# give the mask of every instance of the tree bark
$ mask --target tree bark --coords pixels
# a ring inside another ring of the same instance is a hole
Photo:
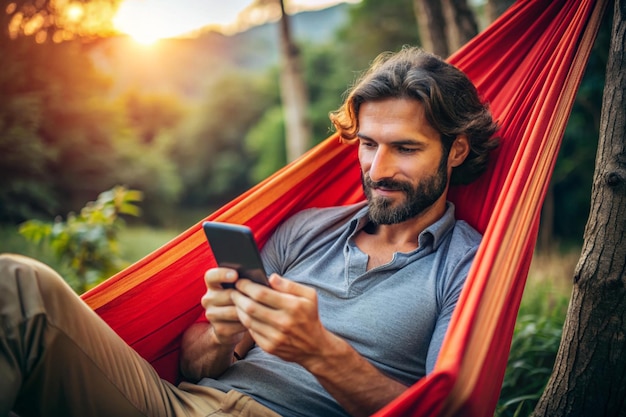
[[[533,415],[554,417],[565,416],[626,416],[626,51],[626,2],[619,0],[615,2],[610,55],[607,66],[599,140],[591,202],[591,209],[584,236],[583,248],[574,277],[574,286],[561,342],[552,375]]]
[[[414,9],[416,16],[420,38],[424,49],[445,58],[458,49],[478,33],[478,27],[475,17],[466,0],[414,0]]]
[[[493,22],[509,8],[516,0],[488,0],[486,7],[486,12],[489,22]]]
[[[457,50],[478,34],[478,26],[472,10],[469,8],[467,0],[443,0],[444,14],[449,29],[448,34],[448,46],[450,53]]]
[[[283,59],[283,71],[281,71],[281,93],[285,122],[287,157],[289,162],[293,161],[307,151],[310,145],[310,125],[307,115],[308,97],[300,61],[300,51],[293,39],[291,34],[289,17],[285,11],[284,1],[280,0],[281,11],[280,30],[280,37]]]
[[[444,58],[448,57],[450,52],[448,48],[446,29],[446,21],[444,15],[442,6],[440,0],[414,0],[414,8],[418,25],[419,34],[423,49]]]

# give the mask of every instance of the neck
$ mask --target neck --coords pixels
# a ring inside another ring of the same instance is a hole
[[[370,222],[364,227],[363,231],[373,237],[382,244],[388,245],[392,245],[398,248],[403,248],[403,251],[411,250],[418,247],[418,238],[419,234],[442,217],[446,210],[446,205],[445,200],[440,200],[416,216],[404,222],[395,224],[384,224],[380,225]]]

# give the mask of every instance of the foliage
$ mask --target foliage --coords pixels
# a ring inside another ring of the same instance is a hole
[[[311,123],[313,135],[309,147],[312,147],[330,135],[331,129],[328,112],[340,106],[341,97],[350,79],[352,71],[341,66],[337,52],[332,45],[323,45],[303,44],[304,75],[309,99],[308,116]],[[271,98],[274,106],[267,109],[258,122],[248,131],[245,142],[245,146],[251,154],[256,156],[256,162],[249,175],[252,182],[256,183],[283,167],[286,163],[284,116],[279,100],[278,93],[275,89],[277,95]],[[269,74],[272,80],[278,81],[279,69],[274,67]]]
[[[581,243],[585,224],[590,209],[591,191],[600,123],[600,116],[606,64],[609,50],[611,13],[607,12],[590,56],[585,74],[581,82],[567,126],[551,182],[554,192],[555,206],[558,212],[554,217],[554,228],[552,234],[564,240]]]
[[[123,123],[124,128],[112,138],[117,152],[111,156],[116,171],[110,173],[111,179],[114,183],[122,183],[131,188],[143,190],[144,195],[144,206],[142,220],[153,225],[163,225],[171,215],[171,209],[178,201],[183,191],[184,185],[179,174],[177,165],[168,155],[171,144],[175,139],[173,126],[158,125],[152,121],[146,121],[146,125],[141,122]],[[145,143],[142,139],[142,132],[152,131],[150,141]],[[177,104],[170,103],[163,106],[176,108]]]
[[[119,0],[84,0],[64,1],[42,0],[0,0],[0,23],[3,29],[0,33],[0,37],[7,36],[14,38],[21,36],[32,36],[39,43],[50,41],[59,42],[73,38],[77,36],[84,37],[99,36],[105,33],[113,33],[112,20]]]
[[[556,318],[543,317],[537,314],[528,314],[518,318],[515,329],[515,335],[512,342],[511,351],[499,402],[495,415],[502,417],[514,417],[530,415],[541,395],[550,376],[560,341],[564,317]]]
[[[283,113],[280,106],[275,106],[266,111],[259,122],[252,128],[248,132],[245,139],[245,146],[251,154],[256,156],[256,162],[249,174],[250,182],[257,183],[268,177],[285,165],[287,160],[286,149],[284,119]]]
[[[118,234],[119,240],[119,249],[120,257],[126,262],[134,262],[142,258],[156,250],[168,242],[176,237],[181,233],[181,229],[173,228],[158,228],[143,226],[133,226],[129,225],[120,229]]]
[[[172,204],[176,202],[182,187],[174,166],[163,149],[164,138],[182,118],[182,106],[175,98],[152,95],[133,101],[127,96],[117,101],[108,98],[109,80],[98,72],[78,42],[39,45],[26,38],[19,38],[6,47],[6,64],[0,72],[0,95],[4,98],[0,102],[0,222],[18,223],[31,218],[52,219],[56,214],[77,210],[83,202],[94,198],[100,190],[122,183],[146,191],[146,201],[158,201]],[[160,206],[150,204],[145,211],[147,220],[158,217],[152,213]]]
[[[0,221],[19,221],[32,217],[43,215],[51,215],[59,208],[60,202],[55,192],[56,179],[50,169],[57,164],[60,152],[53,146],[55,135],[50,136],[46,133],[52,126],[52,114],[48,111],[56,105],[55,96],[63,94],[70,104],[74,95],[72,88],[62,89],[63,80],[52,80],[54,69],[44,70],[44,62],[50,59],[50,54],[55,53],[59,58],[71,60],[72,51],[67,46],[55,48],[55,52],[24,39],[18,39],[2,51],[3,58],[3,69],[0,73],[0,158],[0,215]],[[80,75],[76,74],[76,84],[80,85]]]
[[[123,94],[120,98],[123,111],[126,116],[130,126],[132,127],[141,143],[149,145],[154,143],[160,133],[176,128],[186,112],[185,108],[179,100],[173,95],[152,93],[143,94],[135,90],[130,90]]]
[[[36,259],[48,265],[64,277],[67,271],[66,266],[57,259],[49,245],[36,245],[26,239],[18,231],[20,226],[16,225],[6,225],[0,225],[0,253],[9,253],[18,254]]]
[[[420,45],[416,20],[413,5],[413,0],[390,0],[386,1],[372,0],[363,0],[350,11],[350,22],[337,34],[338,40],[335,44],[345,61],[349,63],[354,70],[363,71],[378,54],[384,51],[397,51],[405,44]]]
[[[333,130],[328,116],[329,112],[335,110],[341,105],[344,94],[354,79],[358,69],[345,62],[334,44],[327,44],[323,45],[306,45],[304,56],[305,75],[308,88],[310,114],[315,140],[315,144],[326,138]]]
[[[278,67],[266,66],[272,59],[254,58],[276,53],[264,53],[272,36],[254,40],[241,36],[202,36],[195,40],[179,40],[163,43],[160,54],[137,53],[132,45],[86,37],[77,29],[78,40],[37,44],[36,34],[12,38],[7,30],[0,37],[0,54],[4,60],[0,79],[0,223],[15,224],[34,217],[49,221],[59,214],[79,210],[84,201],[93,200],[99,191],[120,183],[145,192],[143,221],[153,225],[171,224],[181,210],[203,208],[204,213],[222,204],[285,165],[284,130],[278,85]],[[313,130],[311,147],[328,136],[332,131],[327,114],[340,105],[343,92],[381,51],[400,49],[404,44],[419,44],[412,0],[363,1],[347,6],[348,20],[328,43],[301,42],[304,74],[310,99],[309,114]],[[569,123],[551,184],[558,214],[554,220],[554,233],[561,239],[575,240],[581,237],[588,209],[608,39],[606,23],[589,62]],[[23,1],[0,2],[3,11],[11,4],[11,13],[0,13],[3,28],[25,7],[47,8],[53,3],[70,5],[77,2]],[[68,29],[57,16],[46,20],[49,41],[57,31]],[[78,1],[80,6],[108,4],[114,8],[118,0]],[[209,61],[211,70],[198,75],[198,66]],[[107,68],[107,57],[116,57],[118,68]],[[248,54],[235,54],[248,48],[255,50]],[[123,68],[134,67],[130,76]],[[109,78],[104,72],[122,78]]]
[[[59,219],[52,223],[43,222],[38,220],[29,220],[20,226],[19,231],[26,239],[36,243],[49,245],[57,259],[68,266],[70,270],[74,272],[74,276],[65,277],[77,292],[83,292],[104,279],[121,269],[124,265],[119,255],[118,240],[118,234],[124,223],[120,215],[140,216],[140,210],[136,203],[142,200],[142,192],[135,190],[131,190],[121,186],[117,186],[100,194],[95,202],[90,202],[77,214],[69,213],[65,222]]]
[[[577,253],[554,253],[536,255],[520,307],[514,331],[509,357],[498,404],[495,413],[495,417],[514,417],[529,416],[537,403],[551,374],[555,359],[560,343],[563,325],[567,310],[571,285],[567,280],[571,279]]]
[[[275,105],[278,99],[277,86],[266,77],[239,71],[233,71],[220,77],[207,87],[204,101],[175,133],[168,152],[178,169],[185,188],[182,198],[182,203],[191,206],[219,206],[251,186],[247,173],[257,157],[246,148],[245,141],[246,135],[255,124],[257,124],[267,110]]]

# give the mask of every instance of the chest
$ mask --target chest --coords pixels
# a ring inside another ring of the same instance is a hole
[[[387,252],[378,259],[381,264],[371,268],[371,257],[359,248],[354,240],[333,238],[326,240],[316,240],[314,244],[302,246],[296,255],[275,272],[315,288],[318,295],[320,319],[326,328],[346,340],[364,356],[391,375],[409,384],[425,373],[425,360],[433,330],[437,322],[445,295],[443,282],[445,263],[441,253],[427,249],[421,249],[406,253]]]
[[[354,243],[367,257],[367,266],[366,268],[368,271],[389,263],[392,261],[395,253],[408,253],[414,251],[417,247],[417,243],[391,243],[382,241],[374,236],[364,232],[362,232],[355,236]]]

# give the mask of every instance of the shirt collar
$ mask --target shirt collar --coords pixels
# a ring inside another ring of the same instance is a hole
[[[422,247],[432,244],[434,250],[438,248],[438,247],[443,241],[446,234],[454,228],[456,222],[455,215],[455,206],[452,202],[448,201],[446,203],[446,210],[442,216],[435,222],[424,229],[418,237],[419,246]],[[351,235],[355,234],[363,228],[369,221],[368,212],[370,211],[366,203],[353,217],[350,223]]]

